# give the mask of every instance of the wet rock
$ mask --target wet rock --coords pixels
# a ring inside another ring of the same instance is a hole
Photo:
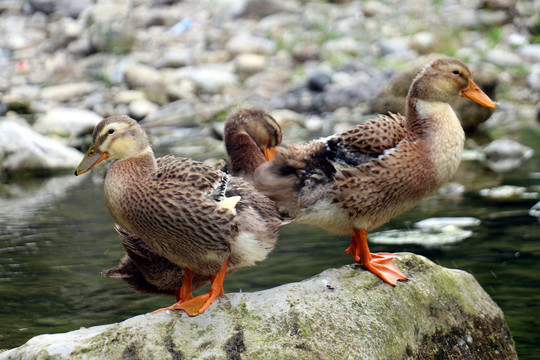
[[[83,154],[75,149],[66,146],[54,140],[41,135],[30,128],[12,120],[6,119],[0,119],[0,173],[10,173],[24,171],[51,171],[65,169],[74,169],[78,164],[82,158]]]
[[[450,226],[461,228],[466,227],[477,226],[480,224],[480,220],[472,217],[442,217],[438,218],[431,218],[427,219],[414,223],[415,227],[427,233],[440,231]]]
[[[374,233],[370,235],[370,241],[374,243],[385,244],[414,244],[426,247],[436,247],[458,242],[463,241],[474,233],[470,230],[462,229],[466,227],[476,226],[480,224],[480,220],[470,217],[466,217],[452,218],[444,217],[442,218],[430,218],[415,223],[413,226],[419,230],[391,230]]]
[[[507,139],[499,139],[493,141],[479,150],[483,157],[481,161],[494,171],[499,172],[505,172],[521,166],[525,161],[531,158],[534,153],[533,149],[527,146],[525,146],[515,141]]]
[[[533,192],[527,192],[527,189],[524,187],[508,185],[503,185],[503,186],[481,189],[479,193],[482,196],[494,200],[505,200],[528,199],[533,199],[538,198],[539,193]]]
[[[540,202],[539,200],[529,211],[529,215],[534,217],[538,217],[540,221]]]
[[[351,358],[360,359],[397,359],[405,356],[416,359],[441,358],[474,358],[479,353],[486,358],[517,359],[513,341],[501,310],[470,274],[462,271],[443,268],[420,256],[404,253],[395,261],[409,278],[408,282],[391,287],[372,274],[355,265],[325,271],[307,280],[253,293],[231,293],[219,297],[205,313],[193,318],[179,312],[141,315],[119,323],[82,329],[63,334],[44,335],[36,336],[23,345],[0,354],[0,359],[44,357],[63,359],[103,358],[146,357],[150,354],[156,358],[224,358],[268,359],[272,358],[321,359]]]

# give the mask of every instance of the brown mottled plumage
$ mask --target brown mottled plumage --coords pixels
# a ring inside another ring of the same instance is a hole
[[[274,246],[279,228],[284,220],[272,201],[260,194],[247,182],[193,160],[166,156],[156,160],[146,135],[137,122],[126,116],[112,116],[101,121],[94,130],[93,143],[76,171],[76,175],[89,171],[99,162],[109,157],[114,161],[109,168],[105,181],[105,197],[110,212],[120,227],[143,241],[152,251],[183,269],[184,277],[178,303],[166,309],[182,309],[192,316],[204,311],[223,290],[222,284],[225,274],[238,268],[252,265],[264,259]],[[213,277],[210,293],[192,299],[191,279],[194,274]]]
[[[263,110],[258,108],[240,108],[229,115],[225,123],[224,136],[224,140],[227,152],[229,156],[229,169],[230,173],[236,176],[249,177],[253,174],[256,168],[272,158],[275,154],[275,149],[282,141],[281,128],[274,118]]]
[[[127,254],[121,260],[117,267],[102,272],[102,276],[122,279],[135,291],[142,294],[166,296],[172,297],[176,296],[178,301],[179,292],[183,278],[183,271],[181,267],[160,256],[151,249],[138,237],[130,234],[116,224],[115,228],[119,235]],[[211,281],[211,276],[203,276],[195,273],[192,282],[192,286],[193,292]]]
[[[254,183],[257,188],[277,202],[280,207],[295,217],[298,222],[317,226],[339,234],[352,234],[350,248],[345,252],[352,252],[356,261],[392,285],[406,278],[392,261],[394,254],[370,254],[366,239],[367,231],[382,225],[393,217],[413,207],[420,199],[431,194],[452,178],[460,162],[464,141],[464,132],[448,101],[461,95],[488,107],[494,107],[493,103],[474,83],[466,65],[456,59],[438,59],[423,69],[413,82],[409,91],[406,117],[392,114],[388,116],[382,115],[351,130],[303,145],[290,146],[286,149],[279,149],[274,160],[257,168],[254,177]]]
[[[225,126],[225,143],[229,156],[229,160],[223,170],[231,175],[247,177],[253,174],[254,170],[263,163],[270,159],[275,152],[274,148],[281,143],[281,129],[275,120],[263,110],[258,108],[239,108],[228,116]],[[182,268],[154,252],[140,239],[116,225],[116,229],[126,250],[126,254],[116,267],[102,272],[102,276],[122,279],[135,291],[142,294],[169,296],[176,296],[178,301],[179,291],[182,284],[183,274]],[[194,274],[193,285],[194,291],[210,281],[210,277]]]

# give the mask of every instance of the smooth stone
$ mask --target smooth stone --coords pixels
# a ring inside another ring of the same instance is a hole
[[[524,59],[532,63],[536,63],[540,62],[540,44],[529,44],[519,48],[517,51],[520,56]]]
[[[258,54],[263,55],[268,55],[272,54],[276,50],[276,46],[274,41],[266,38],[255,36],[245,32],[242,32],[232,37],[226,44],[225,47],[228,52],[234,55],[246,53]]]
[[[142,119],[151,114],[159,110],[159,106],[156,104],[146,99],[141,99],[139,100],[135,100],[128,104],[128,111],[131,117],[138,119]]]
[[[237,85],[238,81],[236,74],[232,73],[227,65],[200,65],[202,66],[191,67],[187,67],[177,70],[176,77],[180,80],[189,80],[193,82],[197,88],[207,93],[220,93],[225,87]]]
[[[369,237],[370,242],[375,244],[398,245],[405,245],[409,244],[420,245],[429,248],[434,248],[449,244],[458,243],[472,236],[473,232],[469,230],[465,230],[450,224],[437,232],[427,233],[421,230],[395,230],[397,229],[383,231],[371,234]]]
[[[508,185],[501,186],[490,188],[481,189],[479,193],[482,196],[494,200],[503,200],[526,199],[534,199],[538,197],[538,193],[534,192],[527,192],[527,189],[524,187]]]
[[[441,231],[448,226],[454,226],[459,228],[477,226],[482,222],[479,219],[471,217],[439,217],[437,218],[431,218],[427,219],[414,223],[415,227],[425,232],[429,233],[434,232]]]
[[[67,102],[77,97],[85,96],[94,92],[97,90],[98,86],[97,84],[88,82],[80,82],[78,83],[70,83],[58,85],[53,85],[45,87],[41,90],[41,98],[48,100],[59,102]]]
[[[486,57],[486,61],[490,62],[501,67],[516,67],[522,65],[522,61],[521,57],[514,52],[512,52],[505,50],[496,48],[491,50],[487,52]]]
[[[102,117],[93,111],[82,109],[58,107],[60,108],[54,108],[39,117],[34,125],[34,129],[41,134],[54,134],[66,137],[70,136],[72,137],[84,132],[95,127],[102,119]]]
[[[534,217],[538,217],[540,221],[540,202],[539,200],[529,211],[529,215]]]
[[[253,293],[230,293],[220,296],[204,313],[192,318],[180,311],[141,315],[116,323],[72,331],[67,333],[38,335],[19,347],[0,353],[0,360],[16,358],[48,358],[74,360],[96,358],[119,359],[128,356],[133,358],[180,359],[384,359],[476,358],[480,353],[484,358],[517,359],[515,347],[502,311],[471,275],[463,271],[444,268],[421,256],[403,252],[394,261],[410,279],[392,288],[375,275],[356,265],[327,270],[307,280]]]
[[[176,68],[193,65],[195,61],[192,51],[188,49],[169,49],[161,56],[156,60],[154,65],[158,68]]]
[[[531,148],[509,139],[497,139],[486,145],[479,150],[484,156],[482,163],[486,164],[491,170],[498,172],[504,172],[509,171],[522,165],[527,160],[533,156],[534,150]]]
[[[125,68],[124,73],[125,77],[125,81],[128,87],[132,89],[151,88],[159,89],[164,87],[164,81],[160,72],[156,69],[150,66],[142,64],[134,63],[129,63]]]
[[[30,128],[22,125],[15,121],[5,119],[0,121],[0,174],[3,173],[44,170],[49,171],[65,169],[75,169],[81,160],[84,154],[70,147],[64,145],[55,140],[42,135]]]
[[[263,55],[246,53],[244,54],[240,54],[234,58],[235,71],[240,74],[252,75],[259,72],[264,70],[267,64],[267,57]]]

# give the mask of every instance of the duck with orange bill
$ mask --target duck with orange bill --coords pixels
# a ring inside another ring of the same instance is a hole
[[[474,82],[469,68],[462,62],[456,59],[440,58],[427,65],[412,82],[408,93],[406,115],[382,115],[347,131],[301,145],[294,145],[278,149],[275,159],[257,168],[254,177],[254,185],[277,203],[280,208],[294,217],[297,222],[320,227],[334,233],[351,235],[350,245],[345,252],[353,254],[354,260],[389,284],[393,285],[408,279],[393,261],[398,255],[389,253],[370,253],[367,241],[367,232],[385,223],[395,216],[412,208],[417,202],[435,192],[452,178],[460,163],[465,137],[459,120],[450,105],[451,100],[460,97],[465,97],[483,106],[494,108],[494,103]]]

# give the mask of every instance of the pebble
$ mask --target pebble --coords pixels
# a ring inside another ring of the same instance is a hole
[[[296,142],[350,128],[372,114],[393,110],[391,102],[384,103],[376,110],[367,102],[390,99],[379,95],[391,77],[409,68],[408,61],[436,51],[451,52],[467,60],[474,74],[490,70],[496,80],[486,87],[495,99],[499,93],[503,99],[492,117],[489,111],[465,117],[473,121],[465,125],[467,133],[490,116],[486,129],[496,132],[498,128],[514,131],[532,123],[519,122],[524,112],[513,110],[504,104],[522,103],[535,111],[540,85],[538,65],[540,61],[540,45],[532,42],[533,37],[529,30],[537,21],[534,2],[483,5],[480,9],[474,4],[444,0],[438,5],[440,12],[429,0],[417,0],[395,6],[379,1],[328,2],[268,0],[224,1],[196,0],[152,2],[148,0],[111,2],[101,1],[32,0],[24,3],[13,1],[0,3],[0,117],[9,111],[38,119],[57,108],[89,110],[100,117],[125,112],[156,126],[200,126],[212,120],[212,115],[241,104],[261,105],[271,111],[288,111],[293,114],[287,139]],[[430,12],[429,22],[420,17],[403,18],[402,13],[417,13]],[[450,34],[457,31],[464,35],[456,38]],[[429,29],[445,29],[438,33]]]
[[[514,186],[508,185],[504,185],[498,187],[488,188],[480,190],[480,195],[487,198],[495,200],[504,200],[527,199],[533,199],[538,197],[538,193],[534,192],[527,192],[525,187]]]

